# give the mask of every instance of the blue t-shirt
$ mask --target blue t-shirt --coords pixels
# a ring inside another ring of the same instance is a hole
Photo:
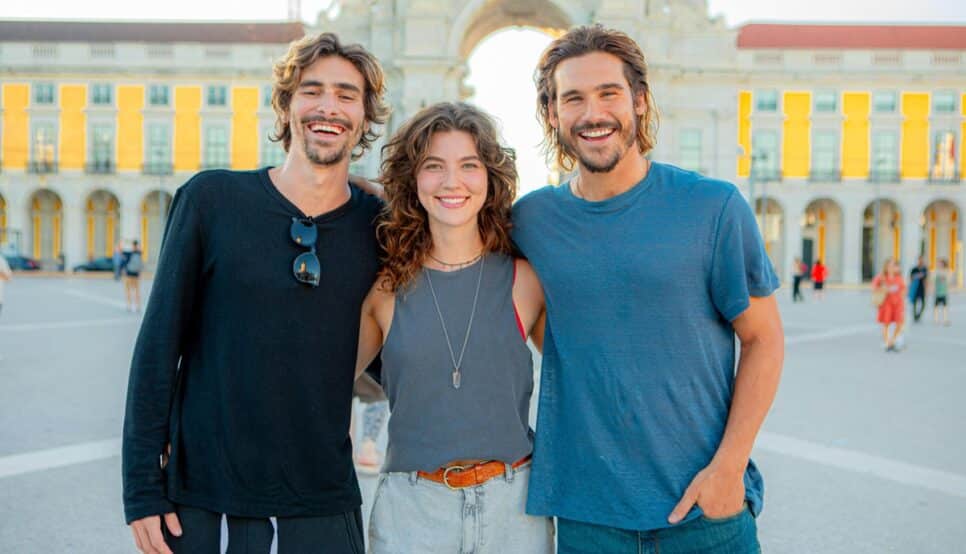
[[[736,358],[733,320],[749,307],[749,296],[768,296],[780,285],[767,256],[751,208],[733,185],[665,164],[652,163],[646,178],[625,193],[597,203],[575,197],[568,186],[542,188],[521,199],[514,207],[513,239],[533,265],[543,285],[548,304],[536,439],[527,510],[532,515],[548,515],[632,530],[668,528],[667,518],[695,475],[710,462],[722,438],[732,398]],[[751,509],[756,516],[762,506],[763,483],[756,466],[750,462],[744,480]],[[697,518],[702,512],[695,506],[686,519]]]

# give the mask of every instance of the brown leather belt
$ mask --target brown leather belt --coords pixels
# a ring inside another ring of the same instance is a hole
[[[505,474],[506,470],[504,462],[499,461],[490,461],[466,466],[454,465],[441,468],[433,472],[418,471],[418,477],[446,485],[449,488],[455,490],[479,485],[491,479]],[[530,462],[531,454],[510,465],[514,470]]]

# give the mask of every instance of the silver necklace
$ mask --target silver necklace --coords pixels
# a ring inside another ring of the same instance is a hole
[[[481,257],[480,262],[480,270],[466,333],[464,339],[458,359],[455,355],[448,333],[435,290],[429,272],[426,268],[423,269],[433,298],[434,303],[442,328],[447,346],[450,354],[453,367],[452,382],[454,389],[459,389],[461,385],[461,366],[470,335],[477,305],[482,279],[485,257]]]
[[[427,254],[431,259],[435,261],[442,266],[447,267],[454,268],[459,268],[471,265],[480,259],[483,255],[482,251],[480,254],[469,260],[455,263],[451,263],[445,262],[437,258],[431,254]]]

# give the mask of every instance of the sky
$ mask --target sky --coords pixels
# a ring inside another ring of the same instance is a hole
[[[500,124],[504,140],[516,150],[522,193],[542,185],[548,174],[539,147],[541,131],[535,119],[535,94],[532,83],[532,71],[540,54],[550,38],[526,27],[500,30],[483,40],[474,51],[469,61],[470,72],[466,82],[476,90],[470,100],[492,114]],[[737,26],[750,21],[849,22],[920,22],[966,24],[966,0],[918,0],[914,3],[904,0],[810,0],[806,2],[780,2],[773,0],[708,0],[710,15],[724,17],[727,26]],[[237,2],[233,0],[166,0],[159,2],[108,0],[36,0],[28,1],[0,0],[0,19],[21,18],[106,20],[285,20],[288,12],[288,0]],[[332,0],[301,0],[302,19],[310,23],[315,21],[320,11],[331,7]]]
[[[27,1],[5,0],[0,7],[0,18],[97,19],[170,19],[277,20],[287,18],[287,0],[263,0],[259,2],[237,2],[233,0],[166,0],[162,2],[129,0],[37,0]],[[966,3],[961,0],[854,0],[810,0],[806,2],[781,2],[773,0],[708,0],[711,15],[723,14],[729,25],[737,25],[751,20],[848,21],[966,22]],[[303,20],[314,21],[319,11],[329,5],[333,0],[301,0]]]

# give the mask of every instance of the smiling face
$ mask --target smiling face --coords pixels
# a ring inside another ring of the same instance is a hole
[[[603,52],[592,52],[585,55],[565,59],[559,65],[553,75],[558,93],[549,110],[550,123],[556,130],[561,147],[575,158],[583,168],[595,173],[609,173],[629,152],[636,153],[635,145],[640,117],[646,112],[646,105],[642,95],[634,95],[624,73],[624,63],[617,56]]]
[[[487,197],[488,181],[487,170],[480,158],[473,137],[465,131],[441,131],[432,135],[426,153],[426,158],[417,169],[416,176],[417,192],[420,203],[428,214],[430,229],[434,234],[446,228],[478,227],[478,215]]]
[[[366,129],[364,98],[365,85],[363,75],[347,60],[338,56],[328,56],[319,59],[304,69],[289,106],[288,121],[291,130],[293,143],[290,152],[303,153],[305,158],[314,165],[325,166],[347,163],[352,152]]]

